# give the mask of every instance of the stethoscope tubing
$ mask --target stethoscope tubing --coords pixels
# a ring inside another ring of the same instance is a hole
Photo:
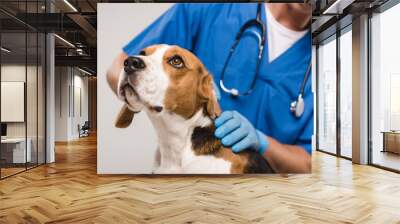
[[[256,81],[258,79],[260,66],[262,59],[265,43],[265,38],[266,28],[264,24],[261,19],[261,9],[262,3],[258,3],[257,10],[257,14],[256,19],[249,20],[242,26],[236,36],[235,41],[231,47],[227,58],[224,64],[221,74],[219,83],[221,88],[224,92],[228,93],[235,97],[241,96],[245,96],[251,94],[255,87]],[[258,58],[256,66],[255,75],[253,79],[249,89],[244,93],[240,93],[238,89],[234,88],[229,88],[225,86],[224,81],[223,82],[226,69],[237,46],[238,45],[243,34],[248,29],[255,26],[258,27],[261,32],[261,34],[253,30],[249,31],[257,36],[259,49]],[[310,58],[310,62],[308,66],[301,85],[297,99],[290,104],[290,110],[296,118],[300,118],[302,116],[304,109],[304,104],[303,97],[305,88],[311,69],[312,63]]]
[[[265,43],[265,36],[266,28],[264,24],[261,19],[261,8],[262,4],[258,2],[257,10],[257,14],[256,19],[249,20],[242,26],[236,36],[235,41],[231,47],[227,58],[225,62],[221,73],[220,80],[220,86],[223,91],[229,93],[234,96],[243,96],[251,94],[251,93],[255,87],[256,81],[258,77],[259,70],[263,54]],[[226,69],[232,56],[236,49],[236,48],[240,41],[243,34],[251,27],[258,27],[261,32],[261,34],[253,30],[249,30],[257,36],[258,42],[258,49],[259,53],[258,53],[255,76],[253,79],[249,89],[245,93],[241,94],[237,89],[233,88],[227,88],[223,82]]]

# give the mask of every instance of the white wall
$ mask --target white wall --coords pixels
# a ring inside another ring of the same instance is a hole
[[[79,138],[78,125],[78,124],[82,126],[86,120],[87,122],[88,120],[88,77],[86,76],[82,76],[82,72],[81,74],[78,70],[78,75],[76,69],[75,72],[73,86],[74,84],[74,91],[76,91],[72,93],[76,95],[71,97],[74,99],[74,107],[75,113],[72,113],[71,125],[72,129],[70,134],[74,139]],[[77,87],[80,91],[80,99],[79,99],[77,91]],[[82,111],[80,113],[79,108],[80,106]],[[81,102],[78,101],[80,100]]]
[[[68,94],[69,79],[68,72],[68,67],[56,67],[55,70],[55,127],[55,141],[68,141],[68,124],[67,126],[68,110],[69,107],[68,102],[69,97]]]
[[[98,113],[98,137],[97,170],[99,174],[109,174],[113,173],[124,174],[138,174],[151,172],[156,144],[156,135],[146,115],[142,113],[135,115],[133,123],[129,128],[123,129],[116,129],[114,126],[114,121],[122,105],[110,89],[106,81],[106,71],[115,57],[122,51],[122,47],[126,44],[156,18],[171,6],[171,4],[148,4],[144,3],[128,4],[115,4],[103,3],[98,5],[98,80],[98,105],[97,109]]]
[[[56,67],[55,87],[55,141],[70,141],[79,137],[78,128],[78,124],[83,125],[88,119],[88,77],[82,75],[84,74],[75,68],[69,67]],[[78,102],[79,98],[76,89],[80,89],[81,98],[80,96],[81,103]],[[79,109],[75,105],[82,105],[82,113],[79,113]]]

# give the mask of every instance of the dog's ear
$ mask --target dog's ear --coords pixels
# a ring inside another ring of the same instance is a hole
[[[114,60],[111,65],[108,69],[106,75],[107,81],[112,91],[117,95],[118,95],[118,85],[120,77],[121,70],[123,69],[124,60],[129,56],[124,53],[120,53]]]
[[[134,116],[134,112],[130,110],[126,104],[121,108],[121,109],[119,113],[115,122],[115,127],[120,128],[125,128],[129,126],[132,122]]]
[[[205,108],[208,115],[213,119],[217,118],[220,115],[221,111],[220,107],[218,103],[213,84],[212,76],[208,73],[201,76],[199,85],[198,89],[198,93],[201,99],[205,104]]]

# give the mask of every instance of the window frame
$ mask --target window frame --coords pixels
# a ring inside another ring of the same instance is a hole
[[[386,166],[378,164],[373,162],[373,130],[372,121],[373,117],[372,108],[373,104],[372,99],[373,92],[372,83],[372,78],[373,74],[372,73],[373,69],[372,64],[372,53],[373,55],[372,46],[373,39],[372,30],[372,20],[375,14],[381,14],[399,4],[400,4],[400,1],[396,0],[388,0],[388,1],[376,8],[368,11],[368,30],[367,34],[368,40],[368,94],[368,154],[368,165],[385,170],[397,173],[400,173],[400,169],[396,169]]]
[[[340,48],[341,36],[348,32],[352,32],[352,23],[350,23],[341,28],[337,27],[336,32],[332,34],[324,39],[318,41],[316,45],[316,104],[315,108],[316,124],[316,151],[322,152],[348,160],[352,160],[352,158],[342,155],[341,150],[341,119],[340,114],[341,110],[340,105],[341,101],[340,92],[341,77],[340,52]],[[322,43],[326,44],[332,41],[336,41],[336,58],[335,62],[336,66],[336,152],[334,153],[328,151],[324,149],[320,148],[319,138],[320,134],[319,125],[319,113],[321,108],[319,106],[319,84],[320,86],[319,79],[320,75],[319,74],[319,48]]]

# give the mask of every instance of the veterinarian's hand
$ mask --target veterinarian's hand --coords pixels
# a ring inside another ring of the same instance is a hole
[[[252,124],[244,117],[236,111],[225,111],[215,120],[215,124],[216,128],[215,135],[217,138],[221,139],[222,144],[226,146],[231,146],[234,152],[239,152],[246,149],[251,149],[263,155],[267,149],[269,144],[265,135],[261,132],[254,128]]]

